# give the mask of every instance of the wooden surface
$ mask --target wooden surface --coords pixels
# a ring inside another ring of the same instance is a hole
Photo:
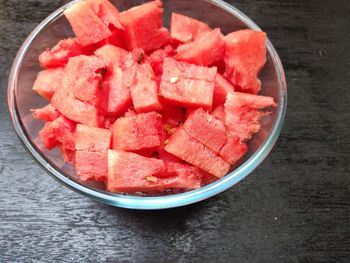
[[[254,173],[233,188],[220,195],[198,204],[178,209],[153,212],[130,211],[107,206],[83,197],[60,185],[42,171],[26,153],[15,135],[10,122],[6,101],[6,88],[9,69],[17,50],[24,39],[43,18],[67,1],[41,0],[0,0],[0,73],[1,81],[0,106],[0,262],[335,262],[350,262],[350,86],[350,2],[346,0],[329,1],[297,0],[241,0],[231,1],[265,30],[279,52],[285,67],[288,84],[289,98],[287,118],[280,139],[270,156]]]

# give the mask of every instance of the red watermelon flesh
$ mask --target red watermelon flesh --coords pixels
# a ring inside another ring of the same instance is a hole
[[[226,143],[222,149],[220,151],[220,156],[226,161],[232,165],[233,165],[238,161],[246,154],[248,150],[248,146],[237,137],[229,137]]]
[[[169,34],[168,30],[162,27],[162,1],[155,1],[149,2],[139,6],[134,7],[128,10],[121,13],[121,22],[125,30],[125,39],[129,50],[132,50],[136,48],[141,48],[147,51],[154,50],[163,46],[169,41]]]
[[[131,95],[134,107],[136,112],[139,113],[145,112],[158,111],[162,108],[158,98],[158,88],[153,71],[151,65],[147,63],[148,64],[139,65],[136,74],[136,79],[134,85],[131,86]]]
[[[224,55],[225,50],[224,45],[223,35],[221,33],[220,29],[216,29],[209,32],[204,33],[191,43],[183,44],[177,48],[177,53],[175,57],[178,60],[196,64],[196,65],[207,66],[212,65],[213,63],[222,59]]]
[[[100,82],[102,80],[102,76],[99,71],[105,68],[105,63],[96,56],[89,56],[81,55],[76,57],[70,58],[68,63],[65,69],[64,85],[73,92],[74,96],[78,99],[82,101],[88,102],[92,104],[96,104],[98,99]]]
[[[86,1],[82,1],[73,5],[64,11],[64,13],[70,24],[77,38],[82,46],[86,46],[97,43],[111,36],[112,34],[108,27],[97,15],[92,8],[90,4]]]
[[[222,104],[218,106],[213,110],[212,115],[218,119],[224,122],[225,122],[225,108],[223,104]]]
[[[192,112],[183,125],[183,129],[193,138],[197,140],[211,150],[217,154],[219,154],[220,150],[225,144],[227,139],[225,126],[224,126],[223,122],[217,119],[212,115],[202,109],[198,109]]]
[[[95,51],[94,54],[99,58],[104,61],[104,62],[111,71],[113,69],[112,68],[116,66],[121,67],[126,59],[127,59],[128,53],[127,51],[119,47],[114,46],[110,44],[106,44],[100,48]]]
[[[113,126],[113,149],[119,150],[130,151],[137,151],[152,148],[159,147],[161,143],[160,138],[162,127],[162,116],[155,112],[151,112],[149,113],[145,113],[139,114],[135,117],[123,117],[118,119]]]
[[[51,150],[57,146],[59,145],[59,143],[52,132],[51,126],[52,122],[46,122],[43,128],[40,130],[39,135],[46,149]]]
[[[50,100],[58,88],[62,85],[62,81],[64,76],[64,69],[62,68],[56,68],[54,69],[49,69],[39,72],[33,86],[33,90],[37,92],[38,94],[47,99]]]
[[[108,169],[108,163],[107,154],[105,153],[86,151],[76,151],[75,158],[75,166],[78,174],[81,181],[86,181],[92,179],[99,181],[105,181],[107,177]]]
[[[170,162],[166,164],[167,173],[171,176],[163,179],[165,188],[169,189],[173,189],[192,190],[197,189],[201,187],[202,171],[196,167],[186,164],[175,162]]]
[[[107,154],[108,149],[110,149],[111,143],[111,136],[112,134],[110,130],[99,128],[78,124],[76,130],[76,144],[75,148],[77,151],[81,151],[98,152]]]
[[[232,83],[243,91],[256,94],[261,90],[261,82],[258,78],[258,74],[265,64],[266,62],[266,34],[263,32],[259,32],[247,29],[247,30],[236,31],[224,37],[225,45],[225,53],[226,73]]]
[[[179,129],[169,140],[169,143],[165,146],[165,150],[170,153],[187,162],[215,176],[220,178],[226,175],[230,168],[230,165],[220,157],[213,152],[201,143],[191,137],[183,129]]]
[[[162,75],[163,71],[163,63],[165,58],[168,57],[172,57],[174,54],[174,49],[169,44],[162,49],[159,49],[150,54],[149,59],[151,65],[156,75]]]
[[[58,110],[51,105],[52,104],[48,104],[47,106],[38,109],[32,110],[34,118],[38,119],[39,120],[49,121],[53,121],[62,115],[57,111]]]
[[[137,154],[119,151],[109,150],[108,155],[108,167],[107,190],[113,192],[122,192],[129,193],[142,192],[147,193],[157,191],[164,191],[164,186],[158,176],[164,174],[166,170],[164,162],[153,158],[147,158]]]
[[[192,41],[202,34],[210,31],[210,29],[208,25],[202,22],[190,17],[175,13],[172,13],[171,24],[171,31],[170,29],[171,38],[181,42],[183,43],[187,43]]]
[[[69,163],[70,164],[75,165],[75,156],[76,152],[73,150],[72,150],[65,148],[61,145],[59,145],[59,149],[63,159],[65,163]]]
[[[215,84],[214,95],[213,102],[213,106],[214,108],[225,103],[226,99],[227,93],[232,92],[234,92],[234,86],[225,79],[222,75],[218,73],[216,77]]]
[[[115,29],[119,29],[123,30],[123,27],[120,22],[120,16],[119,12],[115,6],[108,0],[87,0],[91,7],[95,13],[103,22],[106,25],[112,30],[115,28]]]
[[[72,57],[80,55],[83,53],[83,49],[79,42],[76,38],[67,38],[69,39],[60,40],[54,47],[50,49],[46,49],[43,53],[40,54],[39,59],[40,65],[45,68],[58,67],[65,66],[68,61],[70,57]]]
[[[216,68],[207,68],[193,65],[182,62],[178,62],[171,58],[165,58],[163,66],[163,74],[160,86],[160,95],[167,101],[179,106],[188,107],[200,107],[209,108],[212,106],[216,73]]]
[[[274,102],[273,98],[269,97],[255,95],[243,93],[235,92],[228,94],[225,104],[225,124],[227,128],[230,135],[241,139],[241,141],[249,140],[253,134],[259,131],[261,127],[260,119],[269,113],[259,110],[268,107],[275,107],[276,103]]]
[[[164,102],[162,102],[162,108],[161,113],[163,117],[163,123],[166,125],[168,125],[172,128],[181,126],[184,123],[186,115],[185,109],[178,107],[174,105],[168,104]]]

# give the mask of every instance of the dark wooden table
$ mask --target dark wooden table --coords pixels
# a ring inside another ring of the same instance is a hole
[[[68,1],[40,0],[0,0],[0,74],[1,78],[0,113],[0,262],[270,262],[350,262],[350,44],[350,2],[346,0],[327,1],[299,0],[242,0],[230,1],[254,20],[266,31],[277,49],[285,66],[289,95],[289,108],[284,128],[278,143],[269,157],[254,173],[233,188],[209,200],[191,206],[170,210],[152,212],[132,211],[110,207],[80,196],[57,183],[43,172],[25,152],[14,133],[10,122],[6,100],[7,75],[17,50],[24,39],[43,18]]]

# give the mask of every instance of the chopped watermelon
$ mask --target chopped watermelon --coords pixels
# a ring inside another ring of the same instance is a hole
[[[139,6],[134,7],[128,10],[121,13],[121,22],[125,30],[125,37],[127,45],[129,50],[132,50],[136,48],[141,48],[147,51],[155,50],[167,44],[170,38],[168,30],[166,28],[162,28],[162,2],[158,0],[156,1],[152,1]]]
[[[108,169],[108,161],[107,154],[105,153],[86,151],[76,151],[75,158],[75,164],[77,172],[81,181],[86,181],[92,179],[99,181],[105,181],[107,177]]]
[[[160,135],[162,128],[162,116],[155,112],[151,112],[149,113],[145,113],[139,114],[134,117],[123,117],[118,119],[113,126],[113,149],[119,150],[130,151],[137,151],[152,148],[158,147],[161,143],[160,139]]]
[[[80,1],[70,7],[64,11],[64,13],[70,24],[77,38],[82,46],[92,45],[109,37],[113,34],[108,27],[95,12],[92,8],[89,2],[85,1]]]
[[[240,30],[227,35],[224,39],[225,43],[225,53],[226,73],[232,83],[242,91],[257,94],[261,88],[261,82],[258,78],[258,74],[265,64],[266,62],[266,34],[263,32],[259,32],[247,29],[248,30]]]
[[[51,122],[47,122],[43,129],[38,133],[43,141],[46,148],[50,150],[60,144],[65,148],[71,150],[75,150],[75,145],[76,137],[75,130],[76,124],[70,120],[63,116],[61,116],[55,120]]]
[[[160,86],[160,95],[167,101],[179,106],[188,107],[200,107],[209,108],[212,106],[216,73],[216,68],[208,68],[194,65],[182,62],[178,62],[171,58],[166,58],[164,61],[163,68],[164,72]]]
[[[237,137],[229,137],[224,146],[220,151],[220,156],[226,161],[232,165],[233,165],[238,161],[246,154],[248,150],[248,146]]]
[[[162,108],[158,98],[158,89],[153,70],[150,64],[145,64],[139,65],[136,74],[136,79],[134,85],[131,86],[131,95],[134,107],[136,112],[139,113],[145,112],[158,111]]]
[[[104,61],[105,65],[111,70],[112,70],[112,68],[117,66],[121,68],[123,64],[127,58],[128,54],[129,53],[125,50],[121,48],[108,44],[107,44],[102,47],[96,50],[94,53],[97,57]]]
[[[151,158],[147,158],[137,154],[119,151],[109,150],[108,155],[108,167],[107,190],[113,192],[122,192],[129,193],[142,192],[146,193],[164,190],[164,185],[158,177],[166,172],[164,161]]]
[[[218,119],[217,119],[212,115],[202,109],[198,109],[193,111],[184,123],[183,128],[190,136],[197,140],[211,150],[217,154],[219,154],[220,150],[225,144],[227,139],[225,125]]]
[[[168,57],[172,57],[175,53],[173,47],[169,45],[168,45],[163,48],[164,49],[159,49],[153,52],[149,57],[150,63],[156,75],[162,75],[163,71],[163,63],[165,58]]]
[[[197,20],[190,17],[175,13],[172,13],[171,24],[171,31],[170,29],[171,38],[181,42],[184,43],[192,42],[194,40],[199,36],[202,34],[210,31],[210,29],[208,25],[202,22]]]
[[[218,119],[224,122],[225,122],[225,108],[223,104],[222,104],[218,106],[213,110],[212,115]]]
[[[169,125],[172,128],[181,126],[184,123],[186,115],[185,109],[178,107],[174,105],[168,104],[163,102],[162,104],[162,108],[161,113],[163,117],[163,121],[165,125]]]
[[[261,126],[260,119],[265,116],[269,113],[259,110],[270,107],[275,107],[276,103],[274,102],[273,98],[269,97],[255,95],[243,93],[236,92],[228,94],[225,104],[225,124],[228,130],[228,133],[232,136],[240,138],[241,141],[243,141],[251,139],[252,135],[260,130]]]
[[[76,152],[73,150],[72,150],[65,148],[61,145],[58,146],[63,159],[65,163],[69,163],[70,164],[75,165],[75,156]]]
[[[51,105],[52,104],[48,104],[47,106],[38,109],[32,110],[34,118],[38,119],[39,120],[49,121],[53,121],[62,115],[57,111],[58,110]]]
[[[77,151],[81,151],[98,152],[107,154],[108,149],[110,149],[111,141],[111,136],[112,134],[110,130],[99,128],[78,124],[76,130],[76,143],[75,148]]]
[[[123,30],[123,27],[120,22],[120,16],[119,12],[115,6],[108,0],[86,0],[90,5],[92,9],[95,13],[103,22],[110,30],[116,29],[120,29]]]
[[[219,28],[211,31],[204,33],[191,43],[187,43],[182,45],[177,48],[177,53],[175,57],[176,59],[187,62],[192,63],[203,66],[208,66],[213,64],[213,63],[222,59],[225,51],[223,37]]]
[[[175,162],[170,162],[166,164],[167,173],[171,175],[171,177],[163,179],[165,188],[175,189],[192,190],[197,189],[201,187],[202,177],[202,171],[196,167],[186,164]]]
[[[83,53],[83,49],[79,42],[76,38],[69,38],[59,41],[54,47],[50,49],[46,49],[45,51],[40,54],[39,59],[40,65],[45,68],[58,67],[65,66],[68,61],[70,57],[72,57],[80,55]]]
[[[225,103],[226,99],[227,93],[232,92],[234,92],[234,86],[225,79],[222,75],[218,73],[216,77],[215,84],[214,95],[213,102],[213,106],[214,108]]]
[[[49,69],[39,72],[33,86],[33,90],[37,92],[38,94],[47,99],[50,100],[56,91],[62,84],[62,80],[64,75],[64,71],[63,68],[56,68],[54,69]]]
[[[190,136],[187,132],[180,128],[169,140],[168,144],[165,146],[165,150],[170,153],[187,162],[215,176],[220,178],[226,175],[230,168],[230,165],[219,156],[217,155],[201,143]]]

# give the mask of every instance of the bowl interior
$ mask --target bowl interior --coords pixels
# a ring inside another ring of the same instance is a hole
[[[34,148],[29,152],[35,151],[40,160],[34,156],[41,165],[48,170],[62,175],[78,184],[88,187],[91,190],[98,190],[103,192],[104,186],[96,182],[80,183],[77,177],[74,168],[64,163],[58,150],[49,151],[45,149],[41,141],[38,137],[38,132],[43,126],[44,122],[36,120],[32,117],[31,109],[42,107],[48,103],[35,93],[32,89],[37,73],[41,70],[38,61],[39,54],[48,47],[51,47],[61,39],[74,36],[67,21],[63,15],[62,16],[62,9],[57,11],[53,14],[35,30],[23,46],[12,74],[14,87],[9,87],[10,97],[13,96],[13,109],[10,109],[12,115],[15,115],[14,121],[15,129],[17,124],[23,136],[21,140],[27,140],[25,144],[29,145]],[[248,28],[259,29],[254,23],[236,10],[221,1],[199,0],[185,1],[181,0],[164,1],[164,23],[168,28],[170,23],[171,13],[175,12],[190,16],[201,20],[207,23],[213,28],[219,27],[224,34],[240,29]],[[271,132],[276,125],[277,114],[281,114],[281,109],[285,102],[280,100],[284,98],[282,83],[283,73],[276,63],[276,56],[271,52],[275,50],[269,42],[267,63],[260,76],[262,83],[262,94],[273,97],[279,104],[276,109],[271,109],[271,114],[263,119],[263,129],[249,142],[249,152],[243,161],[248,161],[256,152],[262,149],[262,144],[266,142],[268,138],[272,136]],[[145,2],[138,0],[120,0],[118,1],[113,1],[120,11],[124,10],[138,4]],[[220,183],[216,181],[213,185]],[[109,196],[114,194],[106,193]]]

